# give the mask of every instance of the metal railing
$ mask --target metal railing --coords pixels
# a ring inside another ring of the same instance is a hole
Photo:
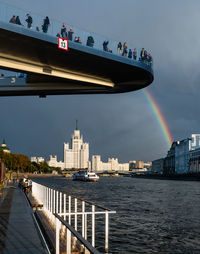
[[[58,220],[67,227],[68,236],[65,238],[67,239],[66,243],[67,249],[71,248],[71,234],[75,235],[76,238],[78,238],[77,233],[81,235],[84,240],[91,241],[91,247],[95,248],[96,223],[98,227],[99,226],[96,221],[96,217],[100,215],[105,215],[104,221],[105,229],[104,233],[105,237],[104,242],[104,248],[106,253],[108,253],[109,241],[109,214],[114,214],[116,212],[98,205],[92,202],[87,201],[83,199],[68,194],[40,184],[33,182],[32,185],[32,194],[39,202],[43,204],[44,211],[48,211],[50,216],[55,215],[57,219],[56,226],[57,224],[56,235],[56,249],[59,249],[59,227]],[[72,224],[74,232],[71,230]],[[59,250],[55,253],[58,254]],[[81,239],[78,240],[82,241]]]
[[[103,50],[110,54],[115,54],[121,56],[122,58],[127,57],[130,61],[140,61],[147,65],[152,67],[153,63],[153,59],[150,54],[150,58],[145,57],[141,60],[140,53],[142,48],[136,49],[137,53],[136,59],[132,55],[131,60],[128,56],[129,49],[133,50],[137,47],[129,45],[125,40],[121,41],[122,45],[121,51],[118,47],[119,41],[112,40],[104,36],[78,28],[74,26],[63,20],[63,22],[53,19],[49,16],[50,24],[47,29],[45,33],[42,31],[42,27],[45,17],[48,16],[48,12],[43,16],[34,13],[30,11],[26,11],[17,7],[4,3],[0,2],[0,21],[6,22],[8,23],[14,15],[15,17],[19,16],[21,24],[25,29],[30,29],[36,33],[41,33],[46,34],[54,36],[58,36],[59,33],[62,38],[61,31],[61,27],[65,24],[68,33],[71,28],[73,32],[72,38],[69,39],[74,42],[76,38],[80,37],[81,41],[79,44],[85,47],[91,47],[102,51]],[[31,16],[33,21],[30,28],[27,28],[27,23],[26,21],[28,13]],[[123,50],[123,45],[125,41],[127,44],[127,52],[126,56],[122,56]],[[93,37],[94,43],[88,43],[88,37]],[[108,44],[106,47],[106,51],[105,48],[105,44],[103,47],[103,43],[108,40]],[[17,25],[16,23],[12,25]],[[69,38],[69,36],[66,37]]]
[[[87,241],[69,224],[65,221],[62,217],[55,213],[54,215],[56,218],[56,254],[59,254],[60,252],[60,236],[61,224],[65,226],[67,229],[66,254],[71,254],[71,233],[76,238],[76,242],[77,240],[92,254],[100,254],[100,252],[98,251]]]

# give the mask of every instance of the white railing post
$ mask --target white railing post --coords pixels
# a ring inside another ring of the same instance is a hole
[[[48,204],[49,193],[48,186],[47,188],[47,209],[48,211],[48,207],[49,203]]]
[[[70,226],[71,224],[71,196],[68,197],[68,204],[69,202],[68,206],[69,204],[68,209],[69,214],[68,218],[68,222]]]
[[[71,233],[69,229],[67,229],[67,240],[66,249],[67,247],[66,252],[67,254],[71,254]]]
[[[92,246],[95,247],[95,205],[92,205]]]
[[[84,212],[85,214],[85,203],[86,202],[82,201],[82,235],[84,239],[84,235],[85,231],[84,233],[85,229],[85,225],[84,224],[85,218],[84,214],[85,216]]]
[[[44,187],[44,207],[46,210],[46,187]]]
[[[107,254],[108,250],[108,245],[109,231],[109,215],[107,211],[106,210],[105,217],[105,251]]]
[[[75,198],[75,229],[77,232],[77,198]]]
[[[58,215],[58,194],[59,194],[57,190],[56,192],[56,212]]]
[[[60,215],[62,212],[62,192],[60,192],[60,200],[59,198],[60,206]]]
[[[68,253],[71,254],[71,232],[68,230],[67,231],[67,247],[68,245],[67,253],[68,254]],[[71,224],[71,196],[69,196],[68,199],[68,222],[70,226]],[[70,251],[68,251],[69,249]]]
[[[84,236],[85,234],[85,238],[87,241],[87,213],[85,213],[85,223],[84,221],[85,227],[85,231]]]
[[[60,246],[59,248],[60,242],[59,236],[60,234],[60,224],[59,226],[60,223],[58,219],[56,217],[56,254],[60,254]]]
[[[64,194],[64,220],[66,220],[66,194]]]
[[[53,213],[55,213],[55,209],[56,203],[55,204],[56,196],[56,191],[54,189],[53,194],[54,192],[53,197]]]
[[[48,209],[50,212],[50,197],[51,199],[50,194],[50,188],[48,188]]]
[[[51,189],[51,213],[53,213],[53,189]]]

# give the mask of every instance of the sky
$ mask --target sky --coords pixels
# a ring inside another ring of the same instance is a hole
[[[1,0],[11,5],[42,16],[48,15],[50,20],[59,20],[118,41],[127,41],[129,45],[139,48],[144,47],[151,52],[154,59],[154,82],[147,88],[157,103],[166,121],[167,125],[174,140],[180,140],[188,137],[193,133],[200,133],[200,119],[199,115],[200,99],[200,91],[199,87],[200,79],[200,38],[199,34],[200,28],[200,0],[194,0],[103,0],[99,1],[95,0],[42,0]],[[0,97],[0,142],[4,137],[12,152],[25,154],[29,156],[43,156],[48,160],[50,154],[57,155],[59,160],[63,160],[63,142],[69,142],[75,128],[75,119],[79,120],[79,126],[85,142],[89,142],[90,148],[90,155],[101,155],[104,162],[109,157],[117,157],[120,162],[127,162],[131,160],[139,160],[150,161],[166,156],[168,147],[156,118],[143,92],[140,90],[132,93],[108,95],[75,95],[49,96],[44,99],[36,97]],[[22,22],[24,17],[20,17]]]

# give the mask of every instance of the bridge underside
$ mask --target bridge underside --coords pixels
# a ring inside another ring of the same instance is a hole
[[[19,72],[27,74],[26,83],[18,83],[11,86],[6,84],[0,85],[0,96],[21,95],[35,95],[44,96],[48,95],[71,94],[112,93],[116,93],[134,91],[145,87],[152,83],[153,79],[153,72],[150,66],[147,66],[143,63],[112,54],[95,49],[73,42],[69,42],[69,52],[57,48],[57,38],[34,31],[29,30],[23,27],[11,24],[0,23],[0,68]]]

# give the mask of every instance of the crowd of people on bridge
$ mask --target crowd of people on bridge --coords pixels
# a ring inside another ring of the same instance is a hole
[[[43,20],[43,23],[41,27],[43,32],[46,33],[48,32],[48,29],[50,25],[50,21],[47,15]],[[19,16],[18,16],[13,15],[9,22],[13,24],[14,24],[25,26],[21,23],[20,18]],[[30,14],[26,14],[26,18],[25,21],[27,24],[27,28],[31,29],[33,28],[32,26],[33,20]],[[36,31],[40,31],[39,27],[37,25],[36,27]]]
[[[129,58],[129,59],[138,60],[145,63],[149,65],[151,65],[153,60],[151,55],[144,48],[143,47],[141,51],[138,59],[138,54],[136,48],[133,49],[135,50],[129,49],[128,50],[128,45],[126,41],[122,44],[120,41],[117,46],[117,51],[118,55]],[[82,44],[82,40],[79,36],[75,36],[74,40],[73,37],[74,32],[72,28],[68,28],[70,29],[68,31],[65,23],[63,23],[61,27],[60,33],[57,33],[56,37],[61,37],[77,43]],[[41,27],[43,32],[46,33],[48,32],[48,29],[50,25],[50,21],[47,15],[43,20],[43,23]],[[15,24],[24,26],[21,22],[19,16],[17,16],[13,15],[9,22]],[[27,28],[32,29],[32,26],[33,20],[30,14],[26,14],[26,18],[25,21],[27,24]],[[86,42],[86,46],[93,47],[95,43],[94,38],[90,35],[89,35]],[[113,52],[108,46],[109,42],[108,40],[104,40],[102,46],[103,44],[103,51],[110,52],[108,53],[113,53]],[[40,27],[36,26],[36,31],[40,32]]]

